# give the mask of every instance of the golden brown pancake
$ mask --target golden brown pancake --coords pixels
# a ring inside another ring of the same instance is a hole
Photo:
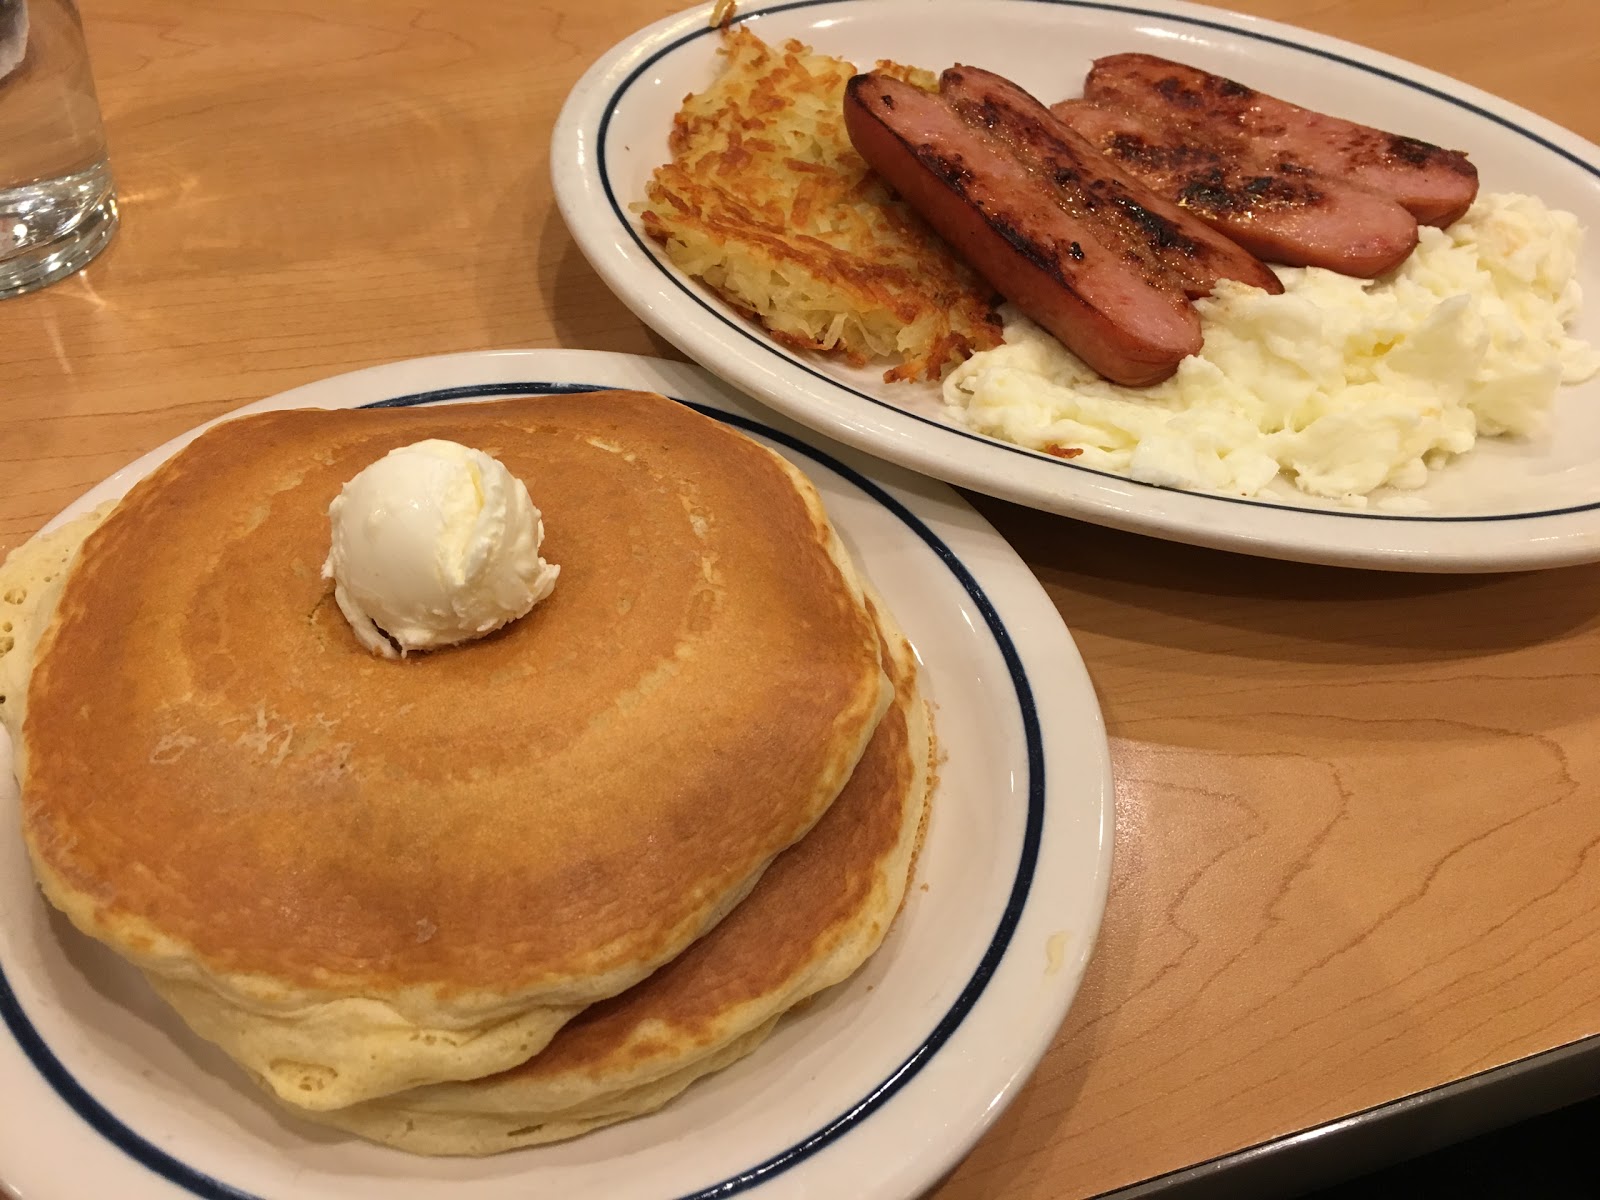
[[[48,533],[41,533],[14,549],[0,564],[0,724],[16,742],[25,716],[27,687],[37,640],[44,631],[82,542],[113,507],[108,502]]]
[[[403,1149],[436,1154],[487,1154],[563,1138],[652,1111],[696,1080],[755,1050],[785,1011],[852,974],[878,948],[903,899],[926,803],[932,749],[926,707],[918,692],[915,655],[885,613],[885,665],[896,686],[896,697],[841,795],[806,837],[775,859],[747,898],[713,930],[633,989],[586,1009],[525,1065],[488,1078],[434,1085],[315,1115],[315,1119]]]
[[[34,655],[17,758],[26,839],[46,894],[81,928],[145,967],[188,1020],[286,1100],[308,1108],[343,1105],[420,1083],[479,1076],[526,1061],[582,1006],[624,990],[681,952],[743,897],[772,857],[806,833],[843,788],[889,701],[875,624],[813,488],[777,455],[674,402],[634,392],[394,410],[278,412],[238,419],[210,430],[135,487],[85,542]],[[488,451],[527,483],[547,522],[543,553],[563,570],[556,592],[527,617],[486,639],[393,662],[366,653],[338,611],[318,570],[329,544],[328,505],[345,481],[393,447],[437,436]]]

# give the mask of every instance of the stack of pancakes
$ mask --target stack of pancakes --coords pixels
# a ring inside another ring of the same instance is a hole
[[[852,565],[810,484],[777,454],[674,402],[649,394],[616,392],[398,410],[274,412],[217,425],[137,485],[121,502],[18,549],[0,574],[0,715],[13,739],[25,836],[44,894],[80,928],[135,962],[182,1017],[283,1103],[309,1117],[421,1153],[482,1153],[565,1137],[657,1108],[692,1082],[750,1052],[789,1008],[854,972],[879,945],[903,898],[927,800],[931,737],[912,650]],[[527,483],[547,522],[543,553],[563,571],[555,593],[526,617],[479,641],[397,661],[370,656],[347,626],[318,570],[329,546],[328,505],[345,481],[394,447],[429,438],[450,438],[492,454]]]

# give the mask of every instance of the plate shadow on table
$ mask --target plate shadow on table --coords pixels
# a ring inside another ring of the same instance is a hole
[[[527,332],[505,317],[527,306],[502,293],[537,281],[544,313],[548,313],[554,334],[554,346],[639,354],[683,362],[688,360],[675,346],[645,325],[598,278],[570,234],[558,210],[553,205],[540,216],[530,208],[521,214],[526,226],[519,229],[524,246],[538,246],[536,261],[530,254],[525,273],[514,279],[499,279],[494,270],[481,271],[483,316],[498,346],[534,345]],[[512,213],[525,202],[518,196],[508,196],[503,206]]]
[[[1372,665],[1479,657],[1570,637],[1600,622],[1600,564],[1506,574],[1418,574],[1311,565],[1246,556],[1111,530],[972,493],[964,493],[1034,568],[1074,629],[1185,650],[1216,649],[1229,630],[1244,637],[1227,637],[1228,653],[1331,665]]]

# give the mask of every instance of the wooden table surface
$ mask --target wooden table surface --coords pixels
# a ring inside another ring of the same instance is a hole
[[[1116,868],[1100,943],[1076,1004],[1036,1077],[937,1194],[941,1200],[1017,1200],[1092,1195],[1272,1139],[1600,1032],[1600,567],[1505,577],[1412,578],[1280,564],[1153,542],[975,499],[1038,573],[1076,637],[1105,708],[1117,781]],[[83,0],[125,221],[105,256],[72,280],[0,305],[0,552],[18,543],[93,483],[169,437],[243,403],[341,371],[422,354],[501,347],[581,347],[680,357],[610,295],[579,253],[551,202],[547,134],[568,88],[607,45],[679,6],[676,0],[469,0],[455,7],[355,1]],[[1238,0],[1235,7],[1362,43],[1466,80],[1600,141],[1600,101],[1588,83],[1600,34],[1600,5],[1566,0]]]

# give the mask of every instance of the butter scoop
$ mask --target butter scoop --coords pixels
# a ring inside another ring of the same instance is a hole
[[[335,600],[364,647],[389,659],[481,637],[525,615],[552,591],[560,569],[539,556],[544,534],[542,515],[532,502],[525,484],[491,455],[450,441],[430,439],[395,449],[348,480],[330,506],[331,546],[321,574],[334,582]]]

